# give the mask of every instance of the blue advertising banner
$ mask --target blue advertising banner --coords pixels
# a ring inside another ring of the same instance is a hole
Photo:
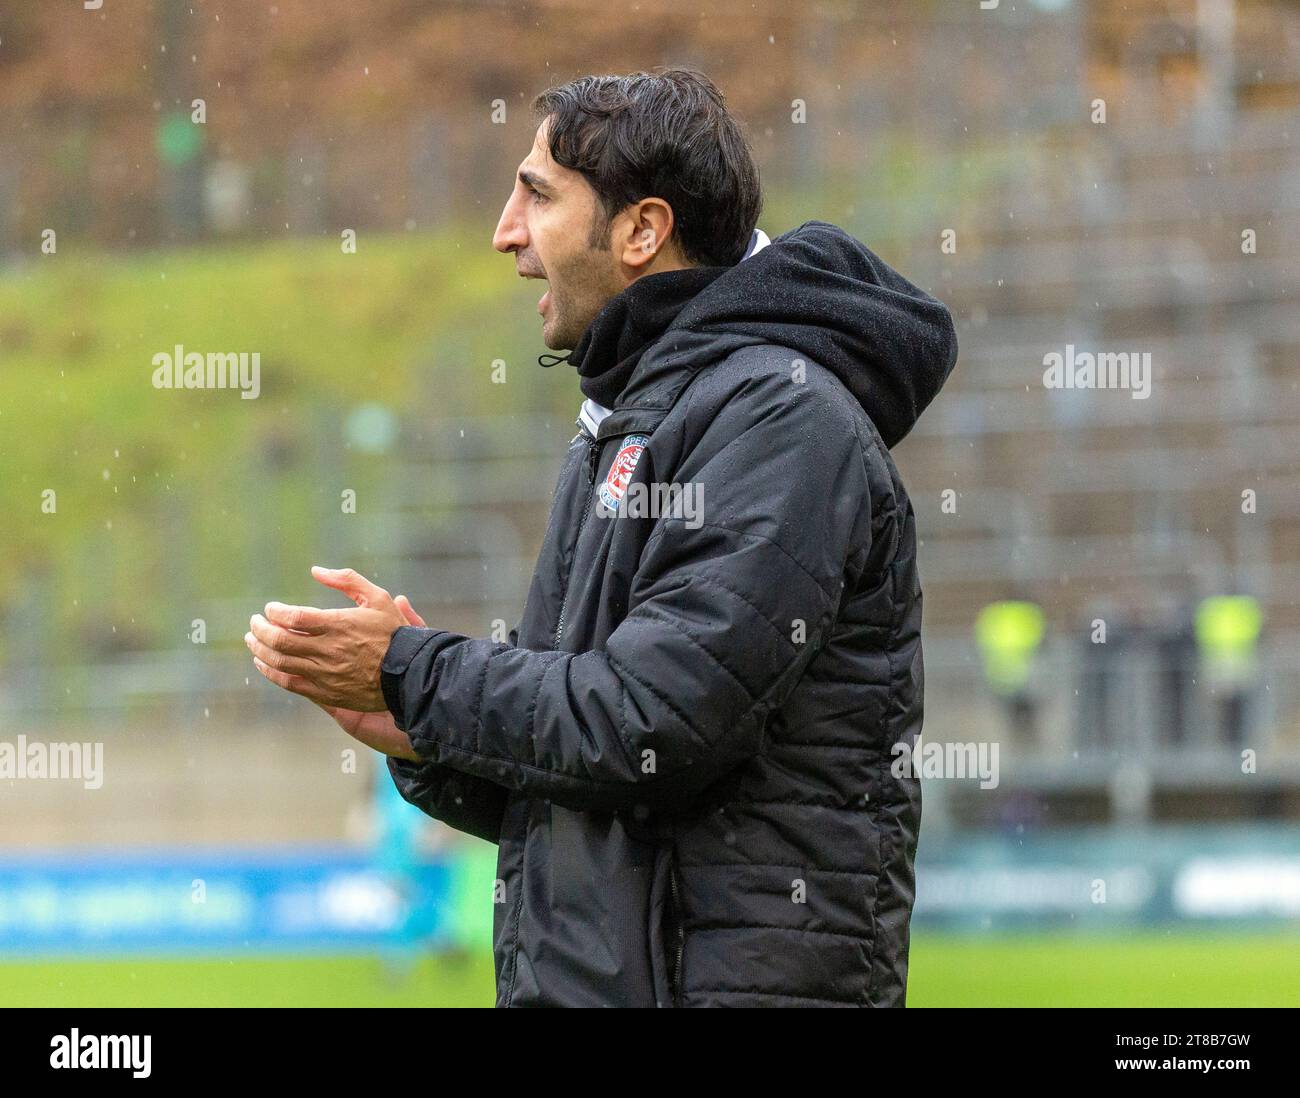
[[[462,859],[430,862],[380,858],[349,848],[293,848],[268,852],[188,850],[33,855],[0,859],[0,955],[105,952],[372,950],[418,944],[434,949],[447,947],[465,932],[464,898],[483,893],[482,922],[490,926],[489,880],[468,883]],[[1063,830],[921,838],[914,924],[959,931],[1068,928],[1099,931],[1146,925],[1275,925],[1300,920],[1300,828],[1253,827]]]
[[[1199,826],[1186,827],[1077,829],[928,837],[923,830],[918,853],[916,923],[975,930],[1068,927],[1100,930],[1145,924],[1279,923],[1300,919],[1300,828],[1285,826]]]
[[[447,863],[418,864],[401,871],[377,864],[361,852],[297,848],[274,852],[194,851],[32,856],[0,860],[0,953],[101,951],[311,949],[374,948],[418,938],[438,947],[450,932],[447,900],[452,869]]]

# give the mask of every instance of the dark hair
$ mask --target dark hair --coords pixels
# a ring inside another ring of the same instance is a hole
[[[552,117],[547,136],[551,156],[558,164],[584,174],[604,206],[604,226],[593,226],[593,243],[608,232],[611,219],[627,206],[649,196],[665,199],[674,212],[674,234],[686,259],[697,264],[728,267],[742,259],[763,206],[758,175],[747,143],[725,105],[723,95],[706,75],[689,69],[660,69],[623,75],[589,75],[549,89],[537,97],[532,105],[539,118]]]

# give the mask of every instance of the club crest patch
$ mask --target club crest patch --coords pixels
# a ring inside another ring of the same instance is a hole
[[[630,435],[625,439],[612,464],[605,481],[600,487],[598,494],[601,504],[609,511],[616,511],[624,497],[637,464],[649,440],[647,435]]]

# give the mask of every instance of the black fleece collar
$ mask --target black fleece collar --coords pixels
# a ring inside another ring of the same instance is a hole
[[[662,336],[688,303],[729,268],[723,267],[693,267],[642,276],[608,301],[593,320],[567,359],[580,375],[580,387],[585,396],[607,408],[615,406],[644,351]]]

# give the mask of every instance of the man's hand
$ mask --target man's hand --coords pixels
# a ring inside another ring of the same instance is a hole
[[[343,730],[359,742],[385,755],[419,762],[419,757],[413,749],[409,736],[396,726],[393,716],[386,710],[381,713],[366,713],[325,705],[320,705]],[[427,624],[413,608],[405,595],[396,597],[395,602],[405,617],[407,624],[424,628]]]
[[[322,609],[267,603],[265,615],[253,615],[245,639],[259,671],[271,682],[321,705],[369,714],[387,711],[380,684],[380,667],[395,629],[408,624],[407,617],[389,593],[350,569],[337,570],[314,567],[311,574],[322,584],[342,591],[357,604],[356,609]]]

